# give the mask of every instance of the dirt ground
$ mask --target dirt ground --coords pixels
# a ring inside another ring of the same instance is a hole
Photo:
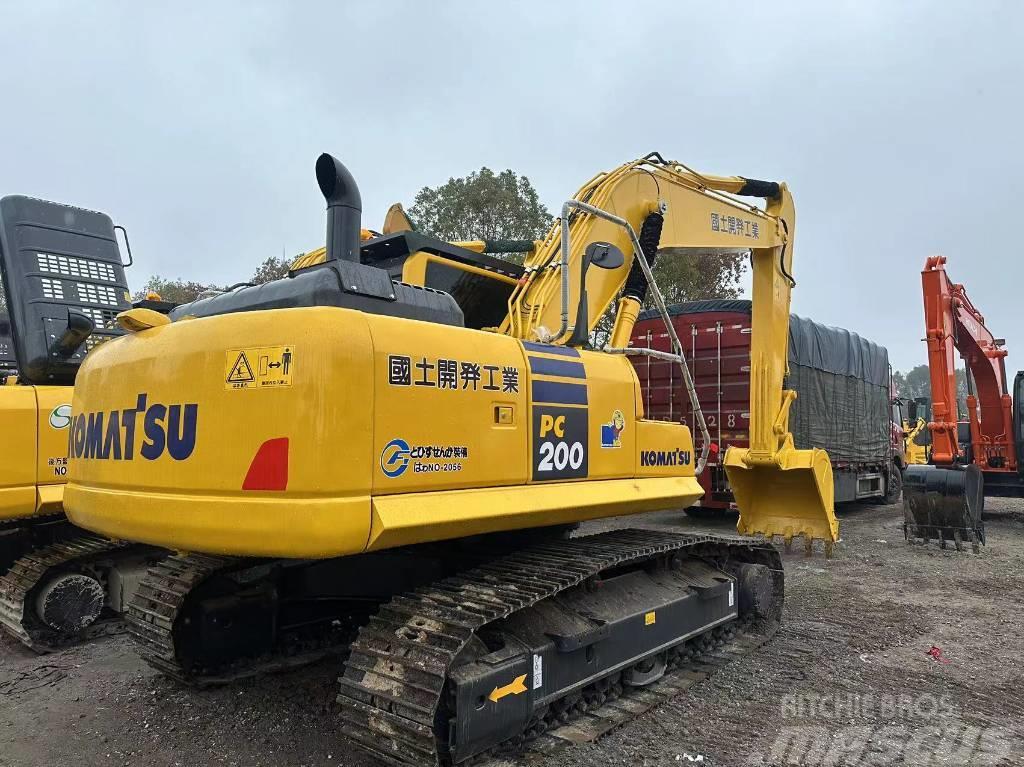
[[[904,544],[898,506],[854,506],[841,514],[843,541],[832,560],[786,553],[787,601],[785,622],[776,637],[744,664],[735,664],[597,742],[569,748],[546,758],[546,767],[613,765],[926,765],[1024,764],[1024,501],[989,501],[988,545],[979,556]],[[369,767],[376,762],[356,752],[337,733],[333,703],[338,664],[326,663],[297,672],[200,692],[183,689],[138,661],[126,636],[120,636],[41,658],[0,639],[0,766],[13,767],[44,765],[132,765],[139,767],[210,765],[265,767],[336,764]],[[674,511],[600,523],[594,529],[628,525],[685,531],[730,531],[729,522],[696,521]]]

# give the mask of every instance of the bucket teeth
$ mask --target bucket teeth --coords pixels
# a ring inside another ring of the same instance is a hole
[[[827,559],[831,559],[835,551],[835,544],[839,541],[834,541],[826,539],[823,540],[807,535],[777,535],[765,535],[765,540],[774,545],[782,545],[783,549],[786,554],[793,554],[793,543],[795,538],[802,538],[804,554],[807,557],[812,557],[815,552],[815,541],[822,540],[822,547],[824,554]]]
[[[972,551],[977,554],[985,541],[984,524],[982,517],[984,502],[983,474],[975,465],[952,468],[921,465],[907,467],[904,476],[904,536],[910,542],[920,539],[924,545],[933,539],[937,540],[941,549],[947,549],[950,541],[957,552],[965,551],[965,543],[969,543]]]

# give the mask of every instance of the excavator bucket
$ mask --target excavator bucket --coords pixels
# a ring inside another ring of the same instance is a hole
[[[825,450],[787,448],[777,452],[773,458],[763,459],[748,448],[730,447],[724,461],[728,479],[740,513],[737,529],[743,535],[783,536],[788,541],[802,535],[809,546],[814,539],[823,539],[828,547],[838,539],[839,526],[834,514],[834,489],[831,464]]]
[[[984,503],[983,474],[978,466],[972,464],[960,467],[948,468],[925,465],[912,465],[907,467],[903,477],[904,525],[905,538],[908,542],[920,539],[924,543],[934,539],[945,549],[948,541],[953,541],[957,550],[962,550],[965,542],[970,543],[974,553],[978,553],[980,544],[985,544],[985,534],[982,516]]]
[[[386,235],[408,231],[414,231],[416,227],[406,213],[400,203],[393,203],[387,211],[382,231]]]

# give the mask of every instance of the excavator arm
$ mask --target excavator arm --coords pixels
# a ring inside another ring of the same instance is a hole
[[[740,510],[740,533],[805,537],[808,544],[816,537],[830,543],[838,539],[831,466],[827,454],[821,449],[796,450],[788,425],[789,409],[797,393],[782,388],[786,372],[795,218],[795,205],[786,185],[743,178],[706,176],[654,154],[593,178],[562,208],[562,215],[545,238],[526,258],[524,273],[509,299],[509,314],[499,330],[520,339],[583,347],[608,307],[619,297],[610,351],[626,353],[630,331],[648,291],[661,312],[703,432],[703,449],[697,472],[703,468],[710,442],[680,345],[650,268],[661,251],[676,257],[722,250],[750,252],[753,273],[751,360],[750,448],[729,448],[724,461]],[[742,201],[738,195],[765,198],[765,209]]]

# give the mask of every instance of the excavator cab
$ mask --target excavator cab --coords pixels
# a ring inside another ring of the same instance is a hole
[[[393,219],[405,215],[397,203],[389,210],[382,235],[368,232],[368,237],[360,243],[359,263],[384,269],[393,280],[441,291],[450,295],[462,309],[464,326],[477,329],[497,327],[504,318],[510,296],[524,272],[523,267],[513,262],[494,257],[490,253],[526,253],[534,247],[533,241],[488,241],[448,242],[407,228],[388,233],[396,225]],[[327,260],[327,248],[319,248],[298,257],[291,265],[291,274],[321,264]]]
[[[507,311],[508,301],[524,269],[516,264],[417,232],[405,231],[369,240],[361,245],[360,252],[361,261],[387,270],[392,279],[445,292],[452,296],[463,312],[465,326],[478,329],[500,325]]]

